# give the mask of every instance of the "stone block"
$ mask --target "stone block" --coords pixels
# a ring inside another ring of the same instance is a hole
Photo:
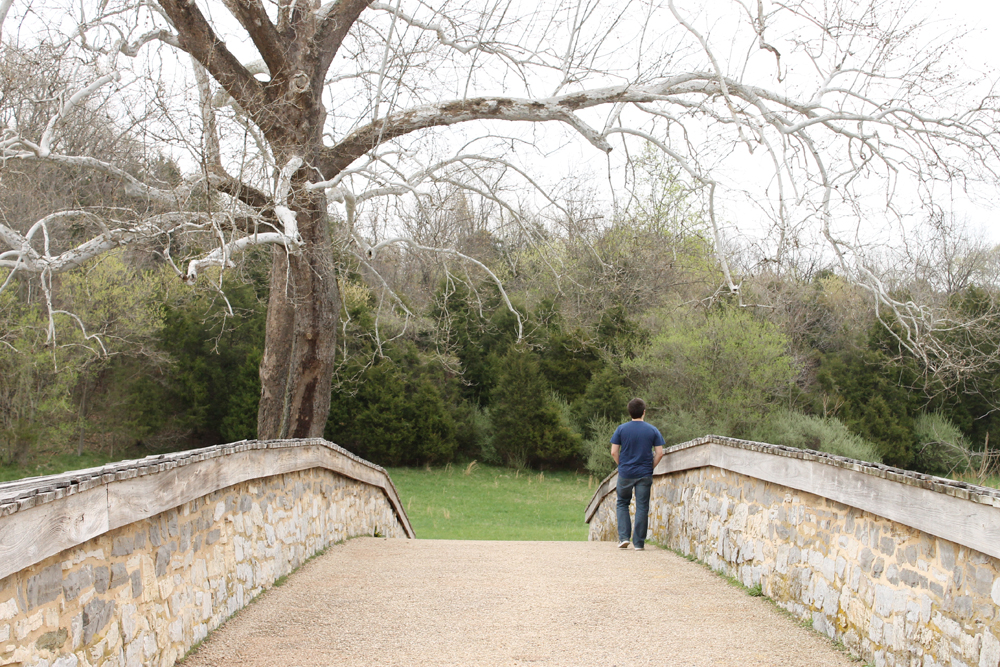
[[[61,656],[52,663],[52,667],[78,667],[79,661],[76,655],[70,653],[69,655]]]
[[[943,540],[938,540],[938,550],[942,567],[946,571],[951,571],[955,569],[956,563],[956,559],[955,548],[953,544]]]
[[[106,566],[98,566],[93,569],[93,584],[97,593],[103,595],[108,589],[110,581],[110,569]]]
[[[894,604],[894,591],[889,587],[882,584],[875,585],[875,611],[881,617],[887,617],[891,615]]]
[[[163,543],[163,538],[161,535],[160,526],[157,521],[150,522],[149,531],[149,538],[151,546],[155,548],[160,547]]]
[[[954,601],[954,605],[953,607],[955,612],[959,617],[968,619],[972,617],[973,613],[973,601],[971,597],[967,596],[959,596]]]
[[[109,585],[111,589],[117,588],[119,586],[124,584],[128,579],[128,572],[125,563],[113,563],[111,566],[111,576]]]
[[[879,551],[887,556],[891,556],[895,553],[896,543],[892,537],[888,536],[883,536],[879,542]]]
[[[72,650],[77,650],[82,646],[83,638],[83,615],[82,612],[73,617],[70,624],[72,643]]]
[[[18,613],[18,607],[15,599],[12,598],[0,604],[0,621],[7,621],[13,619]]]
[[[873,552],[869,548],[865,547],[860,553],[859,560],[862,570],[866,573],[870,573],[875,559]]]
[[[83,616],[83,643],[87,645],[92,643],[93,637],[107,626],[113,615],[115,604],[114,600],[108,601],[103,600],[100,598],[95,598],[84,607]]]
[[[40,573],[29,578],[27,583],[26,592],[27,612],[38,606],[56,599],[62,592],[62,569],[60,564],[56,563],[44,569]]]
[[[143,592],[143,585],[141,571],[137,569],[131,573],[130,578],[132,597],[135,599],[141,599]]]
[[[180,532],[179,550],[184,553],[190,549],[192,534],[192,524],[189,522],[183,525]]]
[[[112,550],[112,557],[121,557],[133,554],[134,548],[132,536],[125,535],[114,538]]]
[[[65,644],[69,636],[68,630],[64,628],[45,633],[38,638],[35,643],[36,647],[40,650],[44,650],[52,652],[58,652]]]
[[[981,640],[981,646],[979,658],[978,667],[996,667],[1000,666],[1000,642],[989,630],[985,630],[982,635]]]
[[[835,574],[836,568],[834,559],[827,557],[823,557],[821,563],[820,568],[819,568],[822,575],[827,581],[832,582],[835,580]]]
[[[989,568],[983,567],[976,570],[974,582],[971,584],[978,595],[985,597],[990,595],[993,582],[993,575]]]
[[[71,571],[67,573],[62,583],[64,598],[68,601],[76,599],[82,590],[92,585],[93,581],[93,570],[92,566],[88,564],[75,571]]]
[[[926,577],[913,570],[905,569],[900,572],[900,580],[905,584],[913,588],[927,589],[929,583]]]

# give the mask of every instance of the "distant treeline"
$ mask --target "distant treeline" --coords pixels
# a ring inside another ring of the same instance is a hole
[[[940,474],[974,469],[996,424],[995,407],[1000,399],[1000,371],[985,352],[981,364],[957,376],[928,373],[926,362],[907,350],[890,317],[877,314],[869,295],[833,271],[744,272],[740,297],[715,291],[720,281],[710,242],[697,231],[654,216],[623,221],[586,238],[542,233],[530,243],[477,231],[452,240],[502,277],[513,311],[490,276],[414,254],[386,254],[374,268],[389,278],[386,284],[370,280],[365,268],[344,263],[340,279],[344,326],[338,341],[338,368],[325,437],[378,464],[413,466],[471,459],[520,467],[589,469],[599,475],[614,469],[607,443],[629,397],[641,396],[649,403],[649,417],[671,444],[712,433],[809,448]],[[156,256],[114,253],[63,277],[58,287],[60,315],[55,315],[56,346],[46,341],[47,326],[38,291],[27,278],[0,294],[0,325],[5,333],[0,352],[0,452],[6,462],[22,462],[56,451],[125,450],[141,454],[255,437],[270,255],[262,250],[245,258],[238,274],[218,284],[218,276],[208,276],[194,289],[184,286]],[[961,333],[969,349],[996,347],[1000,326],[993,313],[991,288],[969,282],[946,296],[955,311],[980,320],[976,335]]]

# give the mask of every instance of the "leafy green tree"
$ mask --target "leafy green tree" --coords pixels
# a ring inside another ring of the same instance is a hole
[[[107,254],[89,266],[64,274],[51,319],[46,316],[47,309],[38,297],[38,285],[31,278],[14,279],[17,288],[0,293],[0,446],[7,460],[16,459],[23,462],[42,451],[82,450],[91,429],[111,436],[112,447],[116,440],[127,442],[142,437],[142,431],[132,419],[121,392],[109,392],[106,387],[114,380],[130,381],[160,361],[153,342],[161,320],[156,302],[162,292],[162,276],[157,269],[139,269],[124,262],[121,251]],[[51,345],[50,330],[59,344]],[[7,277],[7,271],[0,271],[0,282]]]
[[[899,368],[882,353],[870,348],[823,356],[817,377],[820,384],[841,406],[837,415],[854,433],[874,443],[886,464],[902,467],[908,467],[912,460],[915,441],[912,418],[919,406],[919,397],[900,383]]]
[[[555,402],[534,356],[526,349],[514,347],[501,359],[497,382],[492,392],[490,413],[493,430],[493,446],[498,455],[511,466],[521,468],[528,466],[566,464],[578,457],[581,451],[581,438],[567,425],[560,408]]]
[[[583,394],[576,399],[571,406],[573,419],[578,429],[589,438],[593,433],[592,421],[597,420],[620,422],[626,418],[626,406],[630,398],[624,383],[624,377],[621,371],[611,366],[606,366],[592,376]]]
[[[452,460],[458,446],[457,426],[426,363],[418,358],[414,350],[392,347],[386,350],[388,354],[359,369],[360,361],[354,361],[357,374],[351,382],[342,384],[332,395],[330,415],[323,436],[365,458],[383,465],[415,465],[427,463],[442,463]]]
[[[539,355],[539,366],[551,389],[555,390],[570,403],[584,394],[594,372],[602,367],[603,363],[596,350],[584,338],[583,332],[579,330],[567,333],[558,328],[552,331]]]
[[[442,285],[435,296],[435,302],[430,313],[437,323],[437,334],[442,348],[454,352],[461,364],[464,382],[463,397],[482,406],[489,405],[491,391],[496,382],[496,363],[517,339],[517,317],[503,305],[495,286],[488,283],[480,284],[474,293],[465,283],[449,281]]]
[[[637,359],[625,361],[624,366],[633,376],[654,411],[702,413],[712,416],[717,429],[728,435],[744,436],[767,418],[787,392],[797,373],[786,338],[774,325],[754,318],[747,310],[726,307],[708,312],[683,309],[657,312],[657,329],[648,348]]]
[[[255,438],[256,431],[257,408],[261,390],[257,369],[263,352],[266,293],[266,283],[252,280],[245,283],[231,283],[224,288],[225,298],[214,292],[185,293],[164,306],[164,324],[160,334],[160,345],[172,361],[159,383],[174,407],[173,416],[177,427],[190,429],[194,440],[213,443]],[[155,395],[155,390],[149,387],[149,394]]]

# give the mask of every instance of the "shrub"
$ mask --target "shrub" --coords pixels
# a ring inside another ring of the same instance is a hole
[[[916,443],[913,464],[914,469],[931,474],[946,475],[965,472],[973,455],[966,439],[960,430],[946,417],[939,413],[921,413],[914,419],[913,426]]]
[[[724,425],[720,427],[702,411],[692,412],[682,410],[661,415],[657,415],[655,424],[659,429],[668,447],[710,434],[723,435],[730,435]]]
[[[586,459],[586,469],[596,476],[602,479],[615,470],[616,466],[610,452],[610,441],[619,422],[604,418],[597,417],[592,419],[588,425],[588,431],[591,435],[583,441],[583,454]]]
[[[882,462],[876,445],[853,433],[838,419],[813,416],[788,410],[777,413],[753,435],[755,439],[773,444],[814,450],[854,459],[871,462]]]
[[[878,350],[860,349],[821,356],[817,380],[827,393],[844,403],[836,415],[854,433],[875,444],[884,462],[904,468],[912,466],[914,440],[913,421],[910,415],[916,412],[914,392],[908,390],[900,380],[901,368],[893,364],[890,358]]]

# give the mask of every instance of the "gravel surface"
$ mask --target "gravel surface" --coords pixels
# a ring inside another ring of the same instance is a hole
[[[567,665],[705,667],[793,666],[823,667],[858,666],[825,639],[778,612],[766,600],[750,597],[703,567],[663,550],[621,551],[611,542],[494,542],[361,538],[333,547],[231,619],[184,662],[185,667],[221,666],[432,665]]]

